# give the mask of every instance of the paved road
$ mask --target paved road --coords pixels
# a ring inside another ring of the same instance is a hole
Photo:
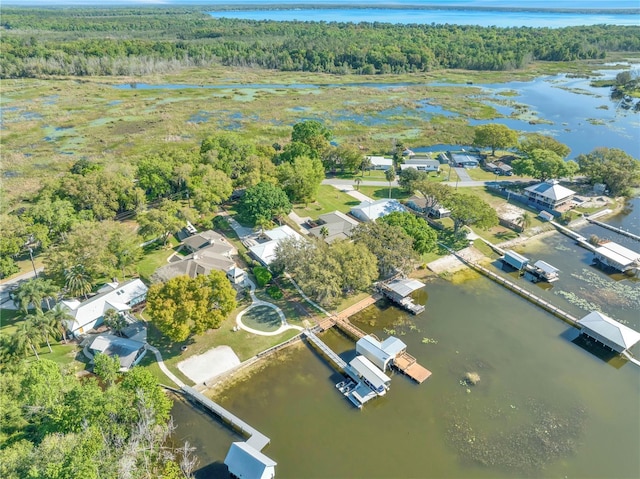
[[[34,271],[30,271],[23,274],[7,280],[2,282],[0,285],[0,307],[7,309],[19,309],[10,299],[9,295],[10,291],[17,287],[22,283],[34,277],[35,275]],[[45,269],[41,267],[37,269],[37,272],[40,273]]]
[[[456,181],[443,182],[441,183],[450,186],[467,187],[485,186],[489,184],[502,183],[529,182],[532,180],[516,180],[512,179],[506,180],[502,180],[478,181],[470,179],[467,181],[462,181],[454,182]],[[353,189],[354,184],[353,180],[337,179],[325,179],[321,184],[328,185],[348,191]],[[386,181],[364,180],[360,184],[364,186],[375,186],[388,187],[389,183]],[[398,186],[397,181],[392,181],[391,186]]]
[[[455,171],[459,178],[459,182],[468,182],[473,181],[472,179],[465,168],[457,167],[453,167],[454,171]]]

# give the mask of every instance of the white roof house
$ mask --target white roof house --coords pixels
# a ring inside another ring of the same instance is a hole
[[[389,365],[396,357],[399,354],[406,350],[407,345],[399,339],[392,336],[381,342],[371,335],[367,335],[358,340],[356,344],[356,352],[362,355],[383,371],[386,371]]]
[[[375,170],[387,170],[392,168],[393,164],[393,158],[387,158],[380,156],[369,156],[368,158],[371,163],[371,168]]]
[[[249,248],[250,253],[264,265],[267,266],[274,261],[276,248],[281,241],[288,238],[292,238],[301,241],[303,237],[287,225],[284,225],[274,229],[266,231],[262,234],[268,238],[268,241],[256,244],[250,247]]]
[[[233,442],[224,461],[228,468],[230,474],[234,477],[240,479],[273,479],[275,476],[275,467],[277,463],[245,442]]]
[[[637,253],[614,242],[607,242],[596,248],[594,252],[596,259],[607,266],[610,266],[623,272],[634,267],[640,267],[640,253]]]
[[[547,181],[525,188],[524,193],[533,203],[552,209],[554,209],[563,204],[571,200],[575,194],[574,191],[560,185],[557,180],[547,180]]]
[[[96,337],[88,348],[93,354],[100,353],[105,354],[111,357],[118,356],[120,364],[120,371],[127,371],[138,363],[143,358],[146,353],[146,348],[144,343],[134,340],[120,337],[108,334],[104,334]]]
[[[402,212],[408,211],[396,199],[382,199],[372,202],[368,201],[364,201],[357,206],[351,209],[350,213],[355,217],[363,222],[372,221],[391,213],[395,211]]]
[[[620,353],[630,348],[640,340],[640,333],[616,321],[597,311],[593,311],[578,321],[581,329],[582,333],[602,343],[616,352]]]
[[[439,171],[440,167],[440,161],[428,158],[415,158],[407,160],[400,165],[402,171],[409,168],[413,168],[419,171]]]
[[[360,355],[354,358],[344,371],[356,380],[361,380],[374,390],[379,395],[384,395],[389,388],[391,380],[387,375],[368,359],[364,356]]]
[[[325,242],[330,243],[337,240],[350,238],[349,237],[353,228],[359,224],[359,222],[353,218],[339,211],[335,211],[333,212],[324,214],[320,216],[317,222],[318,226],[311,228],[308,232],[308,234],[319,238],[323,238],[323,228],[325,228],[327,233],[328,233],[324,239]]]
[[[104,316],[104,312],[109,309],[113,309],[119,312],[128,311],[134,306],[144,301],[148,290],[147,286],[139,279],[134,279],[122,284],[114,283],[110,283],[99,289],[98,294],[83,302],[75,300],[65,301],[61,301],[62,306],[75,318],[67,322],[68,329],[75,335],[85,333],[94,328],[102,323]]]

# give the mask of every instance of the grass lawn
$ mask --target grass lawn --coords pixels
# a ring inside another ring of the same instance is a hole
[[[389,187],[371,186],[360,186],[359,191],[369,197],[375,200],[385,199],[389,198]],[[411,194],[407,193],[398,187],[391,187],[391,198],[400,200],[410,198]]]
[[[364,181],[386,181],[385,174],[385,170],[367,170],[363,176],[362,172],[339,172],[334,174],[328,173],[326,178],[346,179],[351,180],[355,180],[355,178],[359,178]]]
[[[337,210],[346,213],[354,206],[358,205],[360,201],[330,185],[321,185],[318,192],[316,202],[307,205],[301,204],[294,205],[294,209],[295,213],[302,217],[310,217],[316,220],[320,215]]]
[[[141,261],[138,264],[137,271],[141,278],[148,281],[150,277],[157,268],[166,264],[169,257],[174,253],[175,249],[178,245],[178,241],[171,236],[164,247],[161,242],[153,243],[144,249],[145,254]]]

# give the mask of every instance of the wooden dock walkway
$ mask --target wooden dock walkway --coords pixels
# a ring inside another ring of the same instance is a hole
[[[343,372],[348,364],[324,343],[315,333],[310,330],[305,330],[303,334],[315,348],[335,366],[339,371]]]
[[[201,405],[229,424],[234,428],[249,438],[246,443],[260,452],[270,441],[270,439],[242,420],[213,401],[189,386],[183,386],[181,389],[187,398]]]
[[[393,361],[393,366],[416,382],[421,383],[431,376],[432,372],[417,363],[417,359],[406,352],[401,353],[403,354],[397,356]]]
[[[578,318],[577,318],[554,305],[541,298],[499,275],[492,272],[480,265],[474,262],[469,260],[463,256],[452,250],[448,250],[453,254],[470,267],[530,301],[575,327],[578,327]]]
[[[625,236],[633,239],[640,242],[640,236],[632,233],[628,231],[622,229],[596,220],[586,216],[586,220],[591,223],[610,230]]]

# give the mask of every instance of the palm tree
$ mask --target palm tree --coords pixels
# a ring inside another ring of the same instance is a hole
[[[67,330],[66,321],[73,321],[74,317],[59,303],[45,314],[49,317],[51,322],[54,327],[62,336],[65,343],[67,342],[66,332]]]
[[[389,183],[389,198],[391,198],[391,183],[395,180],[396,176],[395,171],[393,168],[391,168],[385,171],[385,177]]]
[[[91,278],[82,264],[78,264],[68,269],[64,272],[66,290],[70,295],[75,296],[84,295],[86,300],[88,295],[92,288],[91,283]]]
[[[16,299],[20,306],[20,308],[24,313],[28,313],[29,304],[32,304],[37,312],[42,313],[42,301],[46,299],[49,309],[50,307],[49,298],[53,296],[58,292],[58,288],[49,280],[41,278],[34,278],[23,283],[17,288],[14,294],[14,302]]]
[[[354,180],[355,185],[356,187],[356,191],[360,190],[359,189],[359,187],[362,181],[362,179],[358,177],[357,176]]]
[[[53,351],[50,344],[49,338],[54,335],[57,331],[54,326],[50,319],[50,317],[41,313],[38,313],[34,315],[29,315],[25,317],[26,321],[30,321],[33,325],[34,329],[38,332],[40,338],[45,340],[50,353]]]
[[[320,234],[324,241],[329,235],[329,231],[327,227],[326,226],[322,226],[319,231]]]
[[[41,338],[39,331],[34,326],[33,322],[28,319],[19,323],[17,328],[13,335],[14,342],[16,350],[25,351],[25,358],[30,348],[39,361],[39,356],[36,348],[37,340]]]
[[[114,309],[108,309],[104,314],[103,319],[106,326],[113,330],[116,335],[120,336],[123,329],[127,326],[127,322],[123,315]]]
[[[526,212],[523,212],[523,213],[520,217],[515,220],[515,223],[521,227],[522,231],[531,226],[532,221],[532,217],[530,213]]]

